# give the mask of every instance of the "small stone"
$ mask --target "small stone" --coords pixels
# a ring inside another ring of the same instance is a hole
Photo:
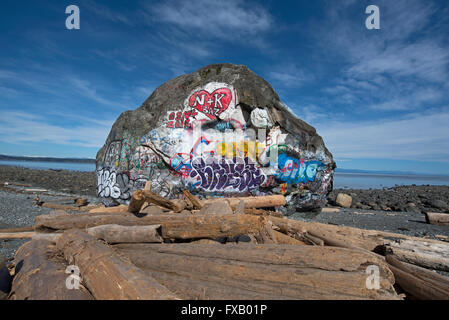
[[[350,208],[352,203],[352,197],[346,194],[340,193],[337,195],[336,204],[339,206],[345,208]]]
[[[434,208],[443,209],[441,210],[446,210],[448,207],[447,203],[441,200],[437,199],[433,199],[429,201],[428,204]]]

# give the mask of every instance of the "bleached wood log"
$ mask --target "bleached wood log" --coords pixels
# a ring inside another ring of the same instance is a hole
[[[96,299],[105,300],[168,300],[177,299],[175,295],[155,280],[147,275],[141,270],[123,258],[114,253],[112,249],[81,230],[70,230],[65,232],[58,241],[57,246],[59,250],[64,253],[66,260],[70,263],[78,266],[82,276],[89,290]]]
[[[286,204],[286,200],[284,196],[280,195],[272,195],[268,196],[243,197],[227,198],[232,209],[235,210],[241,201],[243,201],[246,208],[256,208],[273,207],[282,206]],[[203,205],[216,201],[221,201],[221,198],[213,199],[208,199],[200,201]]]
[[[416,239],[408,239],[406,240],[392,241],[385,244],[386,252],[392,254],[402,261],[420,266],[425,268],[445,271],[449,271],[449,244],[443,242],[439,243],[431,242],[426,239],[414,240]]]
[[[448,226],[449,226],[449,214],[445,213],[440,213],[428,212],[424,215],[426,215],[426,219],[427,223],[435,225]]]

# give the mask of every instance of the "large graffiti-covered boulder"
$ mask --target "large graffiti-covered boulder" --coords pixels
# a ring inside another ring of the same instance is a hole
[[[292,114],[281,101],[271,85],[244,66],[229,64],[217,64],[207,66],[193,73],[180,76],[161,85],[152,94],[137,110],[124,112],[114,124],[104,146],[98,151],[97,158],[98,195],[107,206],[128,202],[133,192],[144,187],[149,180],[153,191],[167,198],[178,198],[183,189],[188,189],[201,198],[278,194],[285,194],[288,205],[282,209],[286,215],[298,211],[313,211],[323,206],[327,195],[332,189],[335,164],[331,154],[326,148],[323,141],[314,128]]]

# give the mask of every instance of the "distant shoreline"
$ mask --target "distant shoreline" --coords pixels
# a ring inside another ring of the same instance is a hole
[[[46,162],[67,163],[91,163],[95,164],[96,160],[94,159],[80,158],[64,158],[42,157],[34,157],[16,156],[0,155],[0,161],[21,161],[42,162]]]

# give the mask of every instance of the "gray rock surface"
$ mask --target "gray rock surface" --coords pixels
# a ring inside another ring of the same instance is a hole
[[[97,153],[97,192],[107,206],[127,202],[134,190],[143,188],[148,180],[152,183],[151,190],[171,199],[179,196],[180,189],[187,188],[200,197],[222,197],[284,193],[289,201],[284,213],[289,214],[298,210],[313,210],[323,206],[327,195],[332,189],[335,164],[331,154],[326,148],[323,141],[314,128],[292,114],[282,102],[269,83],[259,77],[245,66],[229,64],[218,64],[207,66],[193,73],[181,76],[160,85],[138,110],[124,112],[114,124],[104,146]]]

